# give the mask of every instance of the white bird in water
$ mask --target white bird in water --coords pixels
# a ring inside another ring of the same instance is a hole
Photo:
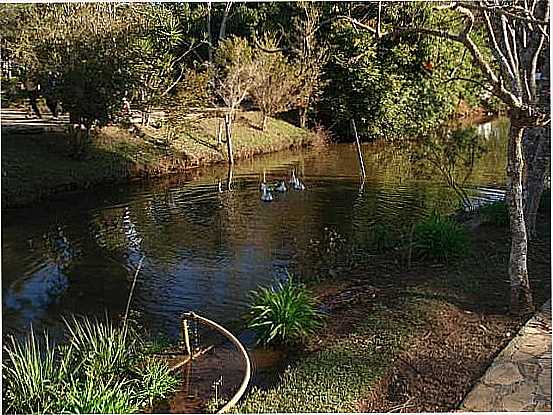
[[[298,191],[304,191],[306,188],[304,184],[298,179],[297,178],[295,185],[294,184],[294,189]]]
[[[290,183],[293,188],[298,191],[302,191],[306,189],[305,185],[302,183],[300,179],[295,176],[295,171],[292,171],[292,176],[290,180]]]
[[[282,193],[287,191],[287,189],[284,181],[282,181],[275,187],[275,191],[279,192],[283,192]]]
[[[273,201],[273,197],[271,193],[268,189],[267,187],[263,188],[262,189],[261,200],[267,202]]]

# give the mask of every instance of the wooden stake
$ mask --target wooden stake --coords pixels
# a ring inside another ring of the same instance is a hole
[[[229,164],[233,165],[234,163],[232,144],[231,133],[230,123],[231,121],[231,116],[229,115],[225,115],[225,128],[227,144],[228,158]]]
[[[182,322],[183,339],[186,351],[190,356],[191,354],[191,349],[189,337],[188,324],[186,319],[183,319]]]
[[[409,247],[408,251],[407,266],[409,270],[411,267],[412,257],[413,239],[414,233],[415,223],[413,223],[411,227],[409,241]]]
[[[356,144],[358,155],[363,180],[365,180],[366,176],[364,162],[361,150],[360,143],[357,132],[355,124],[354,119],[351,119],[351,123],[352,129],[354,133],[356,141]]]

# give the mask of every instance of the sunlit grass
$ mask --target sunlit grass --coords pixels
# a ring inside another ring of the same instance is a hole
[[[381,378],[392,362],[392,357],[408,344],[410,334],[407,329],[407,323],[402,314],[384,306],[379,306],[367,313],[367,317],[351,333],[334,338],[319,351],[297,361],[285,369],[275,386],[265,389],[254,387],[243,402],[232,410],[238,413],[356,412],[358,403],[370,390],[372,385]],[[416,315],[419,306],[417,300],[403,304],[403,311]]]

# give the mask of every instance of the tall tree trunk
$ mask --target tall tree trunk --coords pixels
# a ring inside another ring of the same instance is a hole
[[[511,237],[511,249],[508,269],[511,289],[511,313],[516,314],[523,314],[533,310],[533,301],[528,279],[527,258],[527,236],[523,205],[523,168],[524,164],[522,147],[522,143],[525,127],[519,116],[515,113],[511,113],[511,124],[509,133],[507,175],[507,193],[506,197],[510,221]]]
[[[211,15],[212,5],[210,0],[207,4],[208,15],[207,18],[207,25],[208,47],[208,60],[211,64],[213,61],[212,41],[211,20]]]
[[[218,40],[220,41],[220,40],[224,39],[226,32],[226,25],[230,10],[232,5],[232,0],[231,2],[227,2],[223,16],[220,28]]]
[[[307,123],[307,114],[308,108],[306,107],[304,108],[300,108],[300,120],[299,118],[301,128],[305,128]]]
[[[524,184],[524,213],[528,238],[531,239],[535,236],[536,218],[539,205],[545,182],[545,177],[550,165],[551,149],[550,125],[546,127],[538,127],[528,128],[525,130],[523,142],[524,150],[525,171]]]
[[[225,114],[225,124],[226,140],[227,144],[228,160],[230,165],[234,164],[233,152],[232,141],[232,137],[231,126],[232,116],[231,114],[227,114],[226,116]]]

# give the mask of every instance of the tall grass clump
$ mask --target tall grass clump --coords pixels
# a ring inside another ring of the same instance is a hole
[[[49,344],[46,335],[44,341],[39,340],[33,331],[21,343],[12,337],[9,344],[4,347],[7,358],[3,361],[4,403],[7,413],[129,413],[137,412],[175,390],[177,381],[165,363],[155,360],[145,352],[147,346],[138,333],[125,325],[121,328],[104,321],[72,318],[66,321],[67,341],[54,347]]]
[[[251,293],[252,303],[250,310],[248,327],[254,330],[257,334],[258,342],[265,345],[273,343],[280,344],[288,344],[300,341],[315,331],[320,325],[321,314],[316,310],[314,298],[304,285],[294,282],[290,277],[286,283],[279,282],[275,287],[268,288],[261,288]]]
[[[450,219],[434,213],[427,218],[415,225],[413,237],[413,244],[414,252],[420,257],[447,261],[453,258],[466,255],[470,248],[470,240],[467,232],[464,227]]]
[[[490,203],[485,205],[480,208],[480,212],[485,223],[488,223],[497,226],[504,227],[509,225],[509,218],[507,206],[506,202],[502,200]]]

